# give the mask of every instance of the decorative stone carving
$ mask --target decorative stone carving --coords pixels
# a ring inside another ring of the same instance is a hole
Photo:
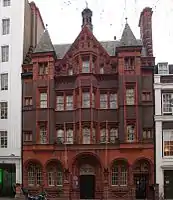
[[[82,165],[80,168],[80,175],[95,175],[95,171],[94,167],[90,166],[92,165],[84,164],[86,165]]]

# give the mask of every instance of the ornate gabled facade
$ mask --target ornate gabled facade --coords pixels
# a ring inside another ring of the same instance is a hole
[[[154,183],[154,153],[153,132],[154,125],[153,114],[154,110],[153,87],[153,78],[154,58],[152,54],[152,29],[149,34],[145,31],[151,23],[152,10],[146,7],[141,14],[140,23],[142,41],[136,39],[128,23],[126,23],[121,40],[100,42],[93,36],[92,11],[87,7],[82,13],[83,18],[82,29],[73,44],[53,45],[46,29],[32,56],[32,63],[23,66],[22,80],[23,84],[23,185],[35,193],[44,188],[49,198],[74,199],[106,199],[151,198],[153,194],[151,187]]]

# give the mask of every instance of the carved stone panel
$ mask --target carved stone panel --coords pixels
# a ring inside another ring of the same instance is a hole
[[[80,168],[80,175],[95,175],[95,170],[93,166],[86,164],[84,166],[83,164]]]

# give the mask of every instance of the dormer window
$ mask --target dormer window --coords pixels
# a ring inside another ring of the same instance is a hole
[[[134,57],[126,57],[124,60],[124,69],[128,71],[133,71],[135,68],[135,61]]]
[[[90,73],[90,66],[89,57],[85,57],[87,58],[83,58],[82,63],[82,73]]]
[[[161,75],[165,74],[169,74],[169,67],[168,63],[159,63],[158,66],[158,74],[163,74]]]
[[[39,65],[39,75],[47,75],[48,73],[48,63],[46,62],[41,63],[37,64]]]

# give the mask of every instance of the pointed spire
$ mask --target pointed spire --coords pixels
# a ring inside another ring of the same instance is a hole
[[[123,32],[120,42],[120,46],[139,46],[139,45],[130,27],[127,22],[127,18],[126,17],[126,22],[125,27],[123,31]]]
[[[86,5],[86,8],[88,8],[88,3],[89,2],[85,1]]]
[[[88,27],[91,32],[93,31],[92,18],[92,12],[88,7],[88,3],[86,0],[86,7],[82,12],[82,28],[86,26]]]
[[[128,24],[128,18],[126,16],[125,21],[126,19],[126,24]]]
[[[52,43],[51,40],[49,33],[47,29],[47,25],[46,28],[41,37],[39,42],[36,47],[34,53],[50,52],[54,52],[54,48]]]

